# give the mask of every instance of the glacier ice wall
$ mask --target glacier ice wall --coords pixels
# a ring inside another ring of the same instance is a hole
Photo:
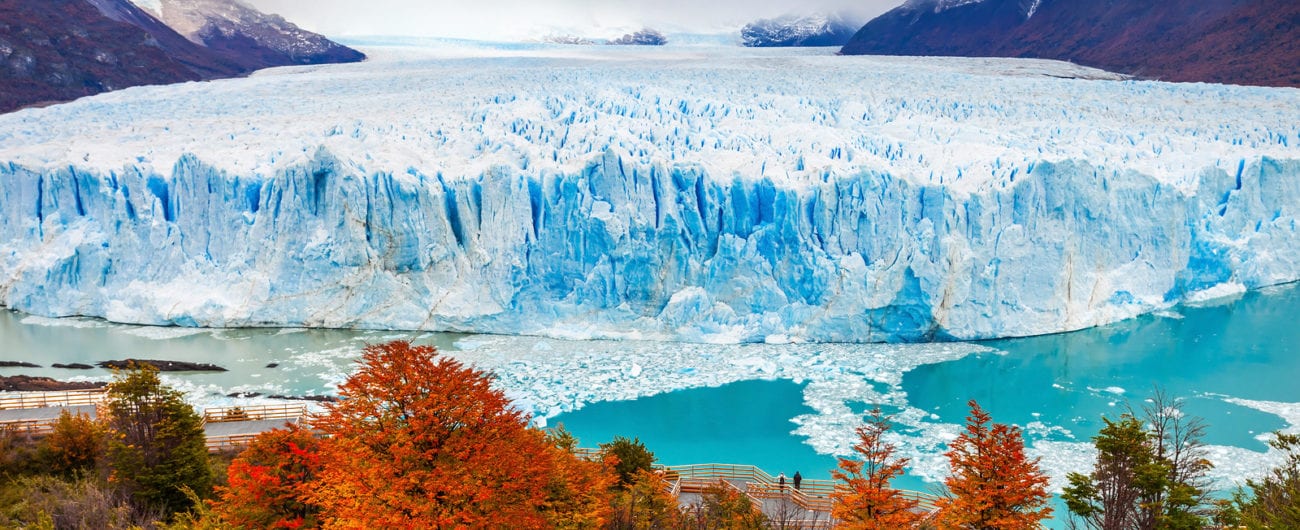
[[[776,336],[828,341],[971,339],[1073,329],[1142,313],[1227,282],[1256,287],[1295,279],[1300,242],[1293,211],[1300,202],[1300,163],[1262,159],[1243,166],[1239,176],[1205,171],[1198,195],[1187,195],[1138,173],[1103,175],[1083,162],[1043,164],[1006,190],[957,199],[940,187],[918,186],[881,174],[863,174],[793,191],[764,180],[717,179],[684,167],[635,166],[612,151],[577,174],[535,176],[495,169],[475,179],[450,182],[426,175],[353,174],[327,153],[266,180],[234,178],[189,156],[179,161],[170,179],[139,173],[34,172],[14,165],[0,169],[0,195],[4,195],[5,301],[10,307],[42,315],[98,315],[119,321],[220,326],[281,325],[382,327],[604,336],[637,333],[653,337],[754,341]]]
[[[953,151],[890,137],[897,130],[844,127],[855,115],[778,111],[793,123],[820,123],[818,153],[809,153],[808,139],[774,137],[783,124],[768,115],[733,134],[721,113],[697,132],[662,114],[701,115],[686,96],[671,102],[637,93],[638,106],[588,93],[577,83],[546,96],[472,97],[458,123],[477,123],[480,139],[420,126],[441,144],[472,143],[472,153],[434,149],[412,155],[413,164],[387,164],[372,142],[406,138],[407,130],[336,126],[354,118],[342,103],[330,103],[338,116],[306,125],[298,157],[234,138],[256,122],[206,126],[219,147],[179,141],[170,155],[130,158],[140,144],[118,143],[119,157],[95,164],[89,137],[59,131],[0,134],[0,140],[24,144],[0,150],[0,241],[0,302],[14,309],[47,316],[92,315],[122,322],[195,326],[298,326],[424,329],[560,336],[710,341],[912,341],[991,338],[1065,331],[1111,322],[1200,297],[1300,279],[1300,153],[1290,146],[1300,139],[1254,126],[1254,149],[1206,117],[1204,130],[1169,128],[1225,149],[1206,159],[1177,153],[1198,146],[1180,137],[1097,129],[1087,139],[1065,138],[1089,127],[1076,117],[1066,132],[1049,120],[1068,100],[1042,111],[1058,138],[1001,140],[1026,126],[1009,118],[970,146]],[[98,111],[149,110],[150,97],[194,98],[192,92],[305,83],[287,74],[220,84],[147,89],[12,115],[0,127]],[[985,77],[939,69],[938,78],[1047,89],[1135,91],[1134,84]],[[953,111],[941,101],[919,111],[907,107],[932,96],[876,96],[873,101],[889,111],[928,115]],[[1214,97],[1216,89],[1157,86],[1140,89],[1167,96]],[[549,72],[574,67],[512,58],[491,75],[509,75],[522,62]],[[540,103],[548,107],[544,122],[489,120],[488,116],[524,115]],[[349,67],[363,89],[383,77],[370,65]],[[981,111],[1023,118],[1023,103],[1009,100]],[[573,142],[578,127],[587,127],[583,151],[538,149]],[[719,74],[655,64],[672,79]],[[1296,99],[1290,93],[1253,89],[1270,106]],[[250,145],[274,153],[247,164],[235,152]],[[847,108],[851,93],[827,96],[821,110]],[[1121,155],[1080,156],[1089,141],[1099,153],[1123,143]],[[972,133],[962,120],[951,120],[954,138]],[[940,139],[944,129],[933,126],[910,134]],[[183,115],[167,123],[167,129],[187,125]],[[500,155],[503,142],[523,154]],[[977,147],[986,144],[1000,148],[990,157]],[[840,134],[846,147],[824,143]],[[989,175],[975,182],[971,167]]]

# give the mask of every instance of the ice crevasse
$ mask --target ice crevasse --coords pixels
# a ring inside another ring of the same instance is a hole
[[[241,80],[133,89],[0,117],[0,304],[44,316],[90,315],[130,323],[193,326],[302,326],[446,330],[585,338],[633,338],[712,342],[965,340],[1058,332],[1104,324],[1188,301],[1300,279],[1300,90],[1116,81],[1073,65],[1036,61],[828,57],[781,51],[570,51],[542,48],[461,56],[375,53],[372,63],[313,69],[284,69]]]

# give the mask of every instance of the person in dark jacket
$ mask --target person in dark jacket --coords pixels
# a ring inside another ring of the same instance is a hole
[[[793,485],[794,489],[799,490],[801,487],[802,477],[800,473],[796,471],[792,478],[793,480]]]

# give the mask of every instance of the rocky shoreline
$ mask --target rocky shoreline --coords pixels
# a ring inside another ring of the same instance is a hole
[[[84,382],[65,382],[46,377],[37,377],[21,375],[15,376],[0,376],[0,391],[7,391],[11,392],[87,390],[102,388],[108,384],[100,381]]]
[[[213,364],[176,361],[131,359],[113,360],[96,363],[97,367],[109,369],[126,369],[138,364],[145,364],[150,365],[163,372],[180,372],[187,371],[210,372],[224,372],[228,369]]]

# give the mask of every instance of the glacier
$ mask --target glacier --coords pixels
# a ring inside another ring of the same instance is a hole
[[[373,59],[361,64],[271,69],[243,79],[131,89],[0,116],[0,305],[42,316],[95,316],[122,323],[224,327],[265,326],[397,329],[699,342],[891,342],[980,339],[1061,332],[1100,325],[1211,296],[1300,280],[1300,90],[1136,81],[1065,63],[1030,60],[832,56],[825,50],[763,50],[697,46],[656,49],[580,49],[550,45],[493,46],[459,42],[430,47],[391,45],[364,49]]]

